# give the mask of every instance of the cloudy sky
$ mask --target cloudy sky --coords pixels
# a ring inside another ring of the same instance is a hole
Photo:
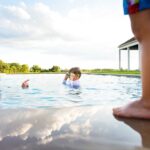
[[[6,62],[17,62],[21,64],[28,64],[31,66],[37,64],[44,68],[49,68],[54,65],[58,65],[62,68],[68,68],[74,66],[79,66],[82,68],[118,68],[118,45],[127,40],[133,36],[130,29],[130,22],[128,16],[123,16],[122,4],[122,0],[113,1],[95,0],[0,0],[0,59]],[[132,51],[131,55],[132,59],[131,58],[132,67],[137,69],[138,64],[135,60],[138,54]],[[122,63],[123,67],[127,66],[127,55],[122,53],[123,57]]]

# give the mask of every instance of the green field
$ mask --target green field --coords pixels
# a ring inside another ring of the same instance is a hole
[[[107,74],[122,75],[140,75],[140,71],[136,70],[129,70],[131,71],[127,70],[121,70],[107,69],[95,69],[91,70],[82,70],[82,73],[93,74]]]

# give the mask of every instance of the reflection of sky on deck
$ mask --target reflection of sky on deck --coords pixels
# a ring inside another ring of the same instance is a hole
[[[79,107],[74,108],[69,108],[42,110],[42,109],[6,110],[1,110],[0,113],[1,122],[0,127],[0,148],[7,149],[37,149],[38,146],[41,149],[45,149],[52,148],[54,149],[58,147],[66,149],[70,147],[70,149],[90,149],[92,145],[92,149],[98,149],[100,146],[106,148],[111,147],[111,149],[120,149],[122,146],[128,149],[141,148],[148,145],[142,145],[140,135],[141,131],[139,131],[135,132],[135,127],[140,128],[144,125],[145,128],[149,126],[149,122],[144,122],[139,126],[140,120],[139,122],[133,121],[126,123],[121,122],[116,120],[112,115],[111,109],[103,107],[85,107],[83,108]],[[149,142],[149,133],[142,140]],[[149,128],[142,132],[147,133],[150,131]],[[131,128],[128,126],[133,126]],[[139,134],[136,132],[140,132]]]

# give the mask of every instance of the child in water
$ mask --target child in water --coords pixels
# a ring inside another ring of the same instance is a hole
[[[30,79],[26,80],[21,84],[23,85],[21,85],[23,89],[29,88],[29,82],[28,84],[29,80]]]
[[[72,88],[79,88],[80,87],[80,83],[79,80],[81,76],[81,72],[80,68],[76,67],[74,67],[70,69],[69,72],[67,72],[63,81],[63,84],[68,86]]]

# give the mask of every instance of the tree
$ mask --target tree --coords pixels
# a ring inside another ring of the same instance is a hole
[[[17,73],[17,70],[16,66],[11,66],[10,69],[10,73]]]
[[[21,65],[18,63],[11,63],[9,64],[11,69],[13,66],[13,70],[15,67],[16,72],[15,70],[15,73],[20,72],[21,72]]]
[[[55,72],[60,72],[61,70],[59,66],[53,66],[50,70],[50,71]]]
[[[41,71],[41,67],[40,67],[37,65],[33,65],[30,70],[32,71],[30,72],[40,72]]]
[[[30,72],[29,71],[29,66],[27,64],[23,64],[22,66],[21,64],[21,72],[26,73]]]
[[[10,65],[7,63],[5,63],[4,66],[4,73],[9,73],[10,71]]]
[[[5,64],[1,59],[0,61],[0,73],[4,73],[4,64]]]

